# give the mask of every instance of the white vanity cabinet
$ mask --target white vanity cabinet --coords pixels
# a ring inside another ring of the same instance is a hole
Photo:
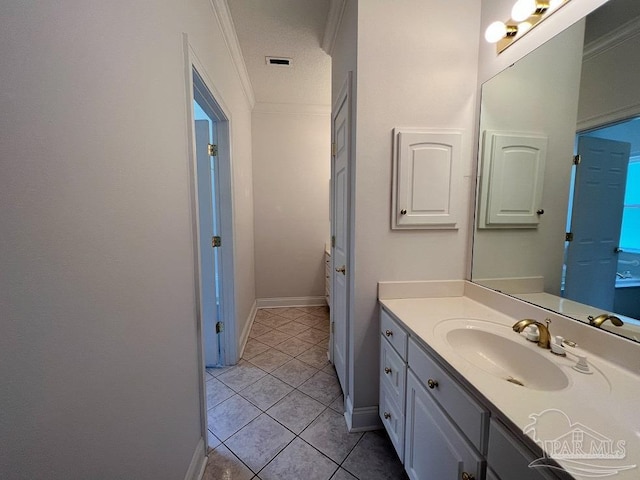
[[[536,457],[522,439],[508,430],[495,416],[497,411],[486,405],[472,388],[457,379],[454,372],[433,355],[423,342],[407,331],[400,321],[381,307],[380,384],[379,415],[411,480],[435,479],[442,480],[548,480],[573,478],[560,472],[555,474],[549,469],[535,469],[528,466]]]
[[[476,402],[452,379],[437,364],[408,334],[401,325],[381,308],[380,385],[380,399],[379,414],[393,444],[411,480],[422,480],[426,478],[460,479],[465,472],[469,480],[482,480],[484,472],[484,458],[477,448],[486,446],[486,432],[488,428],[488,412]],[[460,430],[471,432],[472,440],[461,434]]]
[[[405,403],[407,367],[406,363],[407,347],[407,335],[403,328],[385,312],[381,310],[380,371],[380,391],[379,414],[400,459],[403,459],[404,449]]]
[[[331,256],[330,249],[326,248],[324,253],[325,269],[325,299],[328,306],[331,307]]]

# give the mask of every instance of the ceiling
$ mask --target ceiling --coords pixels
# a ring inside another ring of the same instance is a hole
[[[253,89],[256,103],[270,103],[316,105],[329,106],[331,99],[331,58],[321,47],[331,0],[227,0],[242,53]],[[267,65],[265,60],[267,56],[292,58],[292,66],[288,67]]]

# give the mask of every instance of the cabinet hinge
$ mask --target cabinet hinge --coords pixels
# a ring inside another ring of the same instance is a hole
[[[216,333],[220,333],[224,331],[224,323],[220,321],[219,320],[216,324]]]
[[[215,144],[208,144],[208,155],[210,156],[214,156],[214,157],[218,155],[218,146]]]
[[[581,162],[581,155],[574,155],[573,158],[573,164],[575,165],[579,165]]]
[[[565,241],[570,242],[574,240],[574,234],[571,232],[566,232],[565,237]]]
[[[212,247],[215,248],[216,248],[221,246],[221,237],[219,236],[213,236],[212,239]]]
[[[331,145],[331,152],[332,156],[336,156],[337,150],[337,146],[335,142],[334,141]]]

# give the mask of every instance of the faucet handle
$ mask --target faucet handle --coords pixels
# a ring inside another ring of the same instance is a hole
[[[566,352],[564,348],[564,344],[565,340],[561,335],[552,336],[552,340],[550,344],[551,353],[561,356],[566,356]]]

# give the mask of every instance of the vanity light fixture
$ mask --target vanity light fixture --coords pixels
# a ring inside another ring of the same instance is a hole
[[[560,7],[569,2],[571,0],[517,0],[511,11],[511,18],[506,22],[497,21],[490,24],[485,32],[485,38],[488,42],[497,44],[497,52],[500,53],[518,39]]]

